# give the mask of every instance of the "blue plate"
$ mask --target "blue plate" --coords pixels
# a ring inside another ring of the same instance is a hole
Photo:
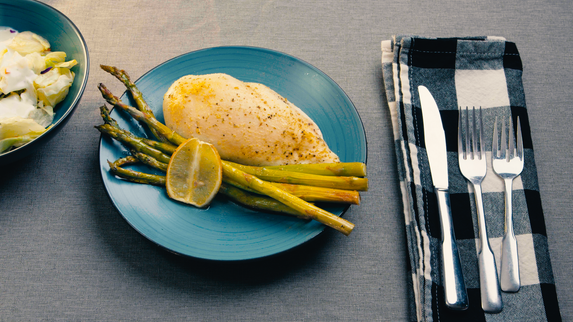
[[[125,182],[110,174],[107,160],[113,161],[129,154],[120,144],[103,136],[100,143],[100,169],[104,184],[113,203],[125,219],[134,229],[153,242],[175,253],[209,260],[244,260],[264,257],[282,252],[302,244],[321,233],[325,229],[321,223],[254,211],[237,205],[221,196],[217,196],[207,209],[198,209],[169,199],[164,188]],[[292,102],[310,116],[319,126],[329,147],[345,162],[366,162],[367,149],[364,129],[356,109],[348,97],[336,83],[321,71],[307,63],[286,54],[266,49],[250,47],[216,47],[188,53],[165,62],[142,76],[136,83],[159,120],[163,121],[162,103],[164,94],[172,83],[182,76],[192,74],[226,73],[240,80],[265,84]],[[114,110],[112,115],[122,127],[138,135],[149,135],[146,131],[123,112]],[[329,206],[324,209],[341,216],[349,206]],[[123,93],[122,101],[135,105],[127,93]],[[135,166],[136,170],[154,172],[145,166]]]

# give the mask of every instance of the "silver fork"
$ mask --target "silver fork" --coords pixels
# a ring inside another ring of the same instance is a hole
[[[493,170],[504,180],[505,188],[505,232],[502,241],[501,272],[501,290],[508,292],[517,292],[520,288],[519,265],[517,243],[513,229],[512,210],[512,184],[514,179],[522,172],[524,163],[523,156],[523,145],[521,128],[518,116],[517,121],[517,147],[515,144],[512,119],[510,115],[509,119],[508,134],[506,138],[505,121],[502,122],[501,137],[501,147],[498,148],[497,116],[495,121],[492,146],[492,160]]]
[[[466,179],[472,183],[474,189],[478,219],[479,234],[478,258],[482,308],[485,312],[492,313],[496,313],[501,312],[503,305],[500,292],[495,259],[488,240],[482,196],[481,184],[487,172],[487,167],[483,142],[483,127],[481,106],[477,117],[475,107],[473,108],[472,125],[470,128],[470,116],[467,106],[465,112],[465,118],[462,117],[463,111],[461,106],[459,110],[458,137],[458,159],[460,171]],[[465,133],[465,141],[461,134]],[[465,132],[463,129],[465,122]]]

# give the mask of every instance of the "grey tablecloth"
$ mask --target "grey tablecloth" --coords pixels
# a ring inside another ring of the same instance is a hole
[[[529,0],[525,1],[353,1],[121,1],[55,0],[46,2],[69,16],[83,33],[90,50],[92,66],[87,91],[68,125],[46,146],[35,155],[0,170],[0,320],[183,320],[206,321],[407,321],[413,319],[408,298],[407,252],[390,117],[383,85],[380,58],[380,42],[396,34],[421,34],[428,36],[500,35],[517,43],[524,66],[523,80],[533,141],[536,148],[536,163],[557,293],[563,320],[573,320],[572,233],[572,138],[570,129],[573,75],[572,49],[573,3],[568,0],[554,1]],[[99,64],[115,65],[127,70],[134,79],[164,61],[189,51],[220,45],[251,45],[281,51],[309,62],[333,78],[353,100],[363,120],[367,135],[370,191],[363,194],[362,206],[352,208],[345,216],[358,226],[350,237],[329,231],[302,247],[273,258],[245,263],[217,263],[178,257],[164,251],[142,237],[125,222],[109,201],[98,172],[98,132],[92,127],[100,123],[98,108],[103,102],[95,85],[105,81],[113,92],[124,92],[121,86],[98,68]]]

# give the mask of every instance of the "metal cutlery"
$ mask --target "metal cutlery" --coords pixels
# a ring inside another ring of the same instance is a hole
[[[517,121],[517,146],[515,143],[512,119],[510,115],[508,123],[508,130],[505,129],[505,121],[502,121],[501,134],[501,148],[498,143],[497,116],[495,120],[492,147],[492,164],[494,172],[504,180],[505,190],[505,227],[504,236],[502,240],[501,271],[500,277],[502,290],[508,292],[517,292],[520,288],[519,265],[518,252],[517,243],[513,228],[512,209],[512,188],[513,180],[522,172],[524,163],[523,154],[523,145],[521,128],[518,116]]]
[[[459,110],[458,131],[458,159],[460,171],[466,179],[472,183],[474,189],[478,219],[479,233],[478,259],[482,309],[486,312],[491,313],[500,313],[503,307],[494,255],[490,247],[488,239],[482,196],[481,184],[487,172],[487,167],[483,142],[483,126],[481,108],[479,110],[479,117],[474,106],[471,118],[467,107],[464,113],[461,106]],[[470,118],[472,119],[470,127]]]
[[[418,89],[422,112],[426,151],[428,157],[433,186],[437,197],[441,231],[441,249],[440,260],[443,286],[446,306],[453,310],[464,310],[468,308],[469,303],[461,266],[458,249],[455,237],[451,214],[450,199],[448,189],[448,170],[447,155],[445,135],[438,107],[428,88],[419,85]]]

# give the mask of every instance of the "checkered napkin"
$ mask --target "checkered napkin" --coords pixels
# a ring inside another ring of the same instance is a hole
[[[412,278],[412,300],[416,307],[411,320],[426,321],[561,321],[547,243],[547,238],[537,179],[537,175],[522,82],[522,63],[515,44],[499,37],[445,38],[427,38],[395,35],[392,40],[382,41],[382,66],[387,98],[392,119]],[[520,266],[521,289],[516,293],[502,293],[504,308],[500,314],[486,314],[481,308],[477,255],[478,235],[477,217],[473,189],[461,174],[457,162],[457,123],[459,106],[482,107],[488,164],[488,173],[482,185],[486,221],[490,244],[500,268],[501,241],[504,231],[504,201],[503,182],[491,169],[491,147],[494,119],[511,115],[515,125],[518,115],[521,122],[525,152],[525,163],[523,173],[514,180],[513,205],[514,227],[518,243]],[[464,277],[469,299],[469,308],[465,311],[452,311],[445,307],[439,262],[440,229],[437,204],[422,136],[422,117],[417,89],[420,84],[426,86],[433,95],[440,110],[446,137],[448,155],[449,187],[454,228],[458,244]]]

